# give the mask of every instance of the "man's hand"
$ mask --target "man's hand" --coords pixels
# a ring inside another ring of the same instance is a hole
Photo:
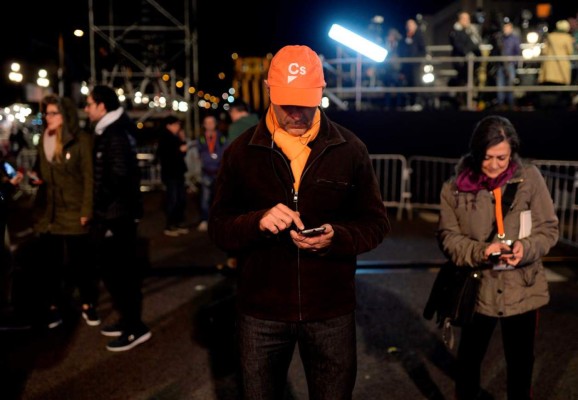
[[[294,226],[302,230],[304,226],[299,216],[299,213],[291,209],[283,204],[279,203],[265,213],[261,220],[260,219],[259,227],[261,231],[268,231],[274,234],[278,234],[283,231]]]
[[[290,233],[292,240],[298,248],[303,250],[307,250],[315,253],[322,250],[327,247],[330,246],[334,232],[333,227],[329,224],[324,224],[325,229],[324,233],[314,236],[310,237],[302,235],[293,229]]]

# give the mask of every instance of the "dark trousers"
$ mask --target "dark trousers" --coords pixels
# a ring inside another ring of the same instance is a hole
[[[129,332],[141,330],[145,328],[141,318],[143,297],[141,288],[144,272],[144,266],[139,263],[136,256],[137,224],[132,218],[120,218],[112,220],[100,221],[95,223],[94,236],[96,256],[104,284],[112,299],[113,305],[120,317],[119,321],[123,327],[125,331]]]
[[[462,327],[461,336],[457,357],[456,396],[457,400],[475,400],[480,390],[480,383],[481,365],[497,322],[501,324],[502,339],[507,368],[507,399],[512,400],[523,400],[532,398],[532,376],[534,361],[534,346],[538,312],[534,310],[526,313],[509,317],[497,318],[486,316],[476,313],[473,322],[469,325]]]
[[[186,205],[186,190],[184,176],[177,178],[165,178],[163,182],[165,186],[166,193],[165,202],[166,226],[167,228],[179,226],[184,222]]]
[[[240,359],[240,369],[244,400],[278,400],[284,398],[288,370],[297,344],[306,376],[310,400],[351,400],[357,372],[356,331],[354,313],[343,316],[326,320],[307,322],[286,322],[263,320],[240,314],[237,318],[237,329]]]
[[[28,252],[26,256],[21,257],[23,270],[19,273],[15,296],[16,307],[24,314],[33,321],[42,322],[51,306],[55,306],[65,314],[74,313],[74,293],[77,287],[81,303],[96,305],[99,294],[97,269],[90,249],[89,234],[73,235],[57,235],[44,233],[30,240],[20,252]]]

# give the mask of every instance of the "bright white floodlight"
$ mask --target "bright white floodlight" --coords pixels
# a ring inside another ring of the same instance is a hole
[[[389,52],[384,48],[343,27],[337,24],[333,24],[328,34],[329,37],[367,57],[377,62],[383,62]]]

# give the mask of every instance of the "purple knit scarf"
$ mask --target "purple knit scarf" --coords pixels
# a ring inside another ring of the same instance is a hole
[[[460,192],[469,192],[476,193],[481,190],[484,189],[491,191],[496,188],[504,185],[508,180],[512,178],[518,167],[518,164],[514,162],[510,162],[506,170],[495,178],[490,178],[486,175],[482,173],[477,173],[469,169],[463,171],[457,176],[456,183],[457,187]]]

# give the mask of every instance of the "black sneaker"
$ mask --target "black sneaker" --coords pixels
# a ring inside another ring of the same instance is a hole
[[[83,305],[82,314],[82,316],[88,326],[96,326],[100,325],[101,322],[94,306],[90,305]]]
[[[101,329],[101,334],[108,337],[119,337],[122,335],[123,331],[121,324],[119,322],[109,325],[106,326]]]
[[[118,338],[110,342],[106,347],[108,351],[118,352],[130,350],[138,345],[147,341],[151,338],[152,334],[149,329],[136,333],[132,333],[128,332],[124,333]]]
[[[62,325],[63,321],[58,309],[54,308],[51,308],[48,313],[47,324],[48,329],[53,329],[61,325]]]

